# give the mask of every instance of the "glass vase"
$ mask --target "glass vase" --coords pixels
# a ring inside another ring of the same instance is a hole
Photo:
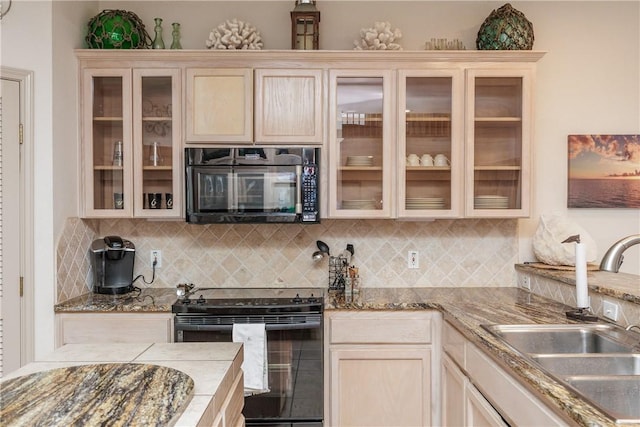
[[[180,24],[178,23],[172,23],[172,43],[170,48],[173,49],[182,49],[182,47],[180,41]]]
[[[155,33],[155,37],[152,44],[152,48],[155,49],[164,49],[165,47],[163,39],[162,18],[154,18],[155,23],[155,27],[154,29]]]

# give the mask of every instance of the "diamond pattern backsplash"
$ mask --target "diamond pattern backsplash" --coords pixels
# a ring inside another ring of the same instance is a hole
[[[194,225],[176,221],[152,221],[133,219],[85,220],[69,218],[57,247],[57,265],[58,303],[91,290],[91,273],[88,252],[92,240],[108,235],[118,235],[133,242],[136,247],[134,276],[144,275],[134,284],[139,287],[174,287],[179,283],[192,283],[201,287],[328,287],[328,258],[315,263],[310,255],[317,250],[316,240],[322,240],[330,246],[332,255],[339,255],[350,242],[356,250],[351,263],[359,268],[362,287],[435,287],[516,286],[515,266],[518,254],[517,220],[475,219],[443,220],[428,222],[415,222],[384,220],[323,220],[321,224],[307,225],[280,224],[222,225]],[[150,250],[162,250],[162,268],[157,269],[154,282],[149,284],[152,278]],[[419,269],[407,269],[407,254],[411,249],[419,252]]]

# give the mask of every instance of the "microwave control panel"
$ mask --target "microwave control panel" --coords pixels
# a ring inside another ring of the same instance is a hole
[[[309,163],[303,166],[302,181],[302,222],[319,222],[319,217],[318,185],[318,180],[317,165]]]

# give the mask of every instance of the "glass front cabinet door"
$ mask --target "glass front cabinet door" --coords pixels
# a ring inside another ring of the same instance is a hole
[[[499,70],[471,69],[467,72],[467,138],[466,151],[467,165],[465,206],[467,217],[526,217],[530,215],[530,151],[532,99],[531,88],[532,75],[530,70]]]
[[[397,215],[401,218],[437,218],[461,216],[462,194],[462,178],[464,170],[463,135],[463,75],[461,70],[400,70],[398,74],[398,134],[397,169],[398,167]]]
[[[179,70],[135,70],[125,68],[121,69],[85,69],[83,73],[83,171],[84,218],[113,217],[181,217],[181,194],[179,168],[180,114],[172,106],[180,106],[180,81]]]
[[[391,145],[392,139],[391,94],[391,72],[386,70],[330,70],[330,113],[329,186],[328,192],[329,204],[329,216],[336,218],[389,218],[392,214],[391,187],[392,171],[392,156]]]

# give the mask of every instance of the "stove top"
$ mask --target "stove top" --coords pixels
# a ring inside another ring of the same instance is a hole
[[[322,311],[324,289],[300,288],[255,288],[233,289],[194,288],[187,295],[178,297],[177,301],[172,306],[172,312],[185,314],[194,313],[205,313],[216,314],[231,311],[273,313]]]

